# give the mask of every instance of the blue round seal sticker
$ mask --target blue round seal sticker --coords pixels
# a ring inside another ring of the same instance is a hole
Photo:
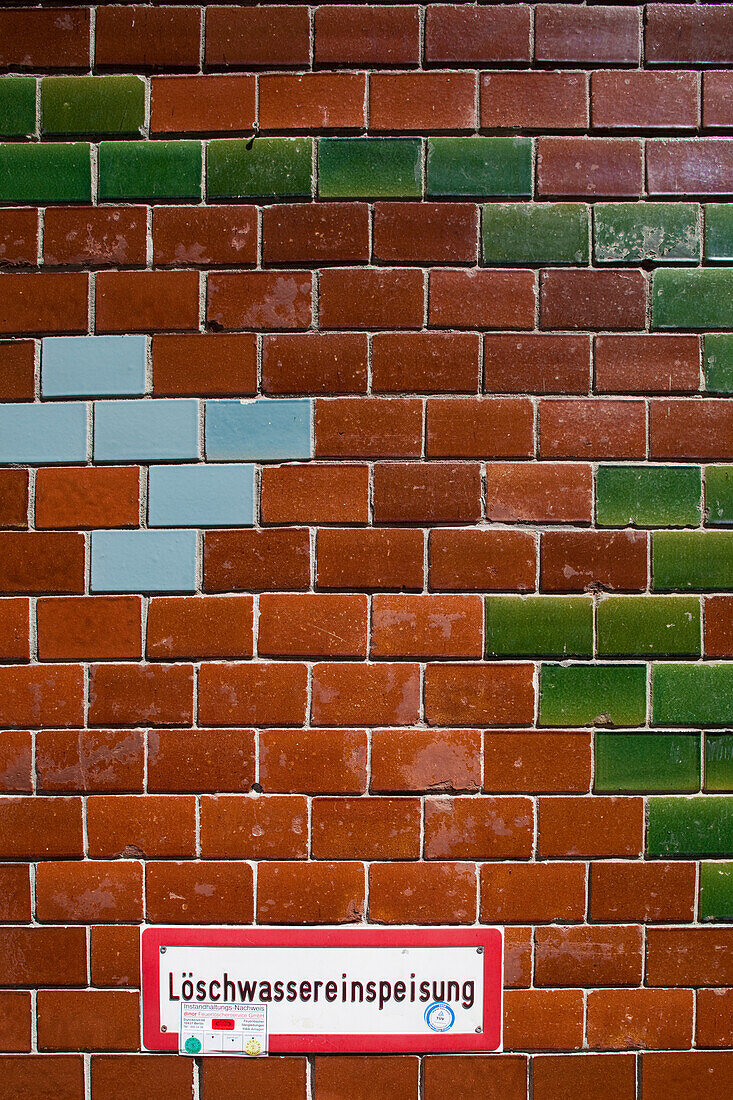
[[[425,1020],[429,1028],[434,1032],[443,1033],[449,1031],[452,1027],[455,1021],[455,1014],[451,1008],[447,1003],[437,1001],[430,1004],[426,1009],[424,1015]]]

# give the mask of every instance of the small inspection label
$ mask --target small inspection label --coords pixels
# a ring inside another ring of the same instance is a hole
[[[247,1057],[259,1057],[268,1053],[267,1005],[248,1005],[205,1002],[181,1003],[179,1038],[179,1053],[190,1056],[207,1055],[241,1055]]]

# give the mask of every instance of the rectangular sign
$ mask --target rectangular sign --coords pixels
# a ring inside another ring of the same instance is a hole
[[[175,1050],[188,1055],[213,1054],[256,1056],[266,1053],[352,1051],[494,1051],[501,1048],[503,936],[498,928],[218,928],[143,928],[142,932],[142,964],[143,1045],[149,1050]]]

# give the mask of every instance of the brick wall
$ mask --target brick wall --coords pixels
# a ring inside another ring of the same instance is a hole
[[[716,1100],[733,1092],[733,529],[733,216],[724,199],[733,192],[733,4],[331,4],[28,6],[0,9],[0,673],[0,1098],[215,1100],[241,1095],[288,1100],[601,1100]],[[504,924],[506,928],[504,1055],[192,1061],[139,1053],[139,924],[312,924]]]

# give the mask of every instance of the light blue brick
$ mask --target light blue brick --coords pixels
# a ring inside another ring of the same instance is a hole
[[[197,561],[197,532],[192,530],[104,530],[91,532],[91,591],[96,592],[194,592],[196,587]]]
[[[146,379],[146,337],[134,335],[47,337],[42,340],[41,377],[42,397],[94,396],[112,394],[129,395],[144,394]]]
[[[87,404],[79,402],[71,402],[62,404],[0,404],[0,463],[58,464],[87,462]]]
[[[274,461],[311,458],[312,454],[311,435],[312,405],[311,400],[295,399],[276,400],[263,399],[245,402],[233,400],[206,401],[206,458],[217,461],[235,460]]]
[[[195,460],[199,457],[198,432],[199,409],[197,399],[162,399],[156,400],[104,401],[95,402],[94,425],[94,459],[100,461],[130,461]]]
[[[192,527],[249,526],[254,524],[254,466],[242,464],[238,465],[152,466],[149,474],[148,509],[150,527]]]

